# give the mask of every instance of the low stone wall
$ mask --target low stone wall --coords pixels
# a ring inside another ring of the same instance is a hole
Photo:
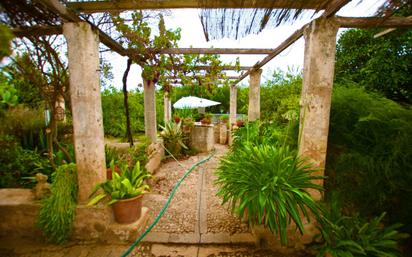
[[[76,212],[76,217],[71,240],[86,241],[95,241],[115,243],[128,241],[133,242],[141,232],[141,228],[145,226],[149,217],[147,208],[143,207],[142,216],[139,220],[132,224],[122,225],[115,222],[111,208],[104,206],[91,206],[78,205]],[[36,223],[38,213],[41,206],[39,201],[35,200],[31,189],[0,189],[0,237],[26,238],[33,240],[43,240],[45,239],[41,231],[37,228]]]

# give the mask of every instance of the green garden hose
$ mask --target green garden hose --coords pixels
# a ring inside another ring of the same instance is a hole
[[[211,154],[206,158],[196,163],[189,169],[185,172],[185,173],[175,185],[166,203],[161,210],[153,222],[142,234],[130,247],[130,248],[121,255],[121,257],[125,257],[129,255],[131,252],[138,244],[151,230],[158,222],[161,218],[165,212],[169,205],[174,195],[178,188],[186,177],[198,166],[208,161],[214,156],[214,152]]]

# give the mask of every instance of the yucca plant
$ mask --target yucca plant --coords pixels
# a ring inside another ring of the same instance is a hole
[[[89,201],[88,205],[94,205],[106,198],[110,198],[108,205],[115,203],[120,200],[129,199],[141,195],[145,193],[149,190],[149,186],[144,181],[152,176],[144,170],[140,168],[140,164],[141,163],[137,162],[133,169],[129,169],[126,163],[121,164],[119,173],[115,172],[114,162],[111,163],[112,173],[112,179],[102,183],[96,185],[91,195],[92,199]],[[99,189],[103,190],[98,193]]]
[[[313,166],[298,157],[296,153],[285,146],[277,147],[263,144],[259,145],[247,144],[232,152],[221,160],[217,173],[217,183],[220,187],[218,195],[223,197],[223,203],[229,202],[232,206],[232,211],[241,217],[247,218],[250,225],[261,224],[269,228],[271,232],[279,235],[282,244],[287,244],[287,228],[293,222],[302,234],[304,230],[302,215],[310,220],[310,212],[316,216],[320,216],[320,208],[307,191],[309,189],[322,190],[321,186],[313,183],[313,180],[323,178],[313,174],[316,170]]]
[[[160,126],[163,130],[160,134],[164,142],[165,147],[169,152],[171,154],[175,156],[179,156],[183,147],[183,149],[188,149],[186,145],[184,143],[185,138],[185,134],[183,132],[181,122],[177,123],[171,122],[167,122],[164,127]]]

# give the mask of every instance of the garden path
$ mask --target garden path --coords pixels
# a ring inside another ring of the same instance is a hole
[[[281,257],[286,255],[256,248],[254,244],[255,240],[247,225],[241,222],[241,220],[233,216],[227,206],[221,206],[221,200],[216,195],[217,189],[213,182],[215,178],[214,172],[218,165],[219,160],[228,150],[227,146],[215,145],[216,153],[209,161],[201,165],[192,172],[181,185],[164,216],[139,246],[128,256],[148,256],[153,257],[168,256],[193,257],[242,256],[246,257],[251,256],[259,257],[274,256]],[[39,257],[47,256],[54,257],[72,256],[81,257],[103,257],[120,256],[131,244],[103,244],[99,243],[83,244],[71,242],[63,246],[29,242],[11,242],[0,243],[0,256],[5,257],[11,256],[24,257],[34,256]],[[167,199],[173,186],[189,167],[205,158],[208,154],[199,154],[180,161],[180,164],[173,160],[166,161],[155,175],[156,176],[152,192],[144,197],[143,204],[149,208],[149,221],[153,221]]]
[[[247,224],[242,223],[239,219],[234,217],[227,206],[221,206],[221,200],[216,196],[217,188],[214,184],[215,177],[214,172],[218,165],[219,160],[228,150],[227,146],[217,144],[215,147],[216,151],[214,156],[207,162],[196,168],[186,179],[181,185],[175,195],[168,209],[163,217],[154,229],[145,239],[146,242],[167,243],[254,243],[254,238],[248,228]],[[192,165],[208,156],[206,153],[203,153],[178,162],[171,160],[163,164],[156,174],[156,182],[153,186],[152,193],[145,196],[144,201],[144,205],[150,208],[152,214],[157,215],[162,207],[166,202],[174,185]]]

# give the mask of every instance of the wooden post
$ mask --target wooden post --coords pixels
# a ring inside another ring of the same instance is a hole
[[[261,77],[262,69],[258,69],[260,70],[255,70],[250,73],[250,78],[249,95],[248,116],[248,120],[250,121],[254,121],[258,119],[260,119],[260,81]]]
[[[70,92],[72,108],[74,139],[75,153],[78,176],[78,199],[79,203],[87,203],[90,194],[95,185],[106,180],[103,122],[100,89],[98,35],[94,32],[89,24],[85,22],[77,22],[63,24],[63,32],[68,44],[68,53],[70,81]]]
[[[336,35],[339,27],[334,19],[326,18],[319,18],[311,23],[304,33],[305,41],[305,49],[302,93],[300,103],[301,107],[300,116],[299,155],[307,158],[317,166],[320,170],[318,174],[323,176],[325,165],[330,114],[331,96],[333,84],[336,46]],[[316,191],[311,191],[312,197],[317,200],[321,200],[321,194]],[[318,183],[323,185],[323,180],[319,180]]]
[[[156,113],[156,108],[155,87],[155,83],[152,81],[148,81],[150,80],[143,79],[144,89],[144,113],[145,129],[145,133],[146,135],[149,139],[151,143],[155,143],[157,140],[157,136]]]

